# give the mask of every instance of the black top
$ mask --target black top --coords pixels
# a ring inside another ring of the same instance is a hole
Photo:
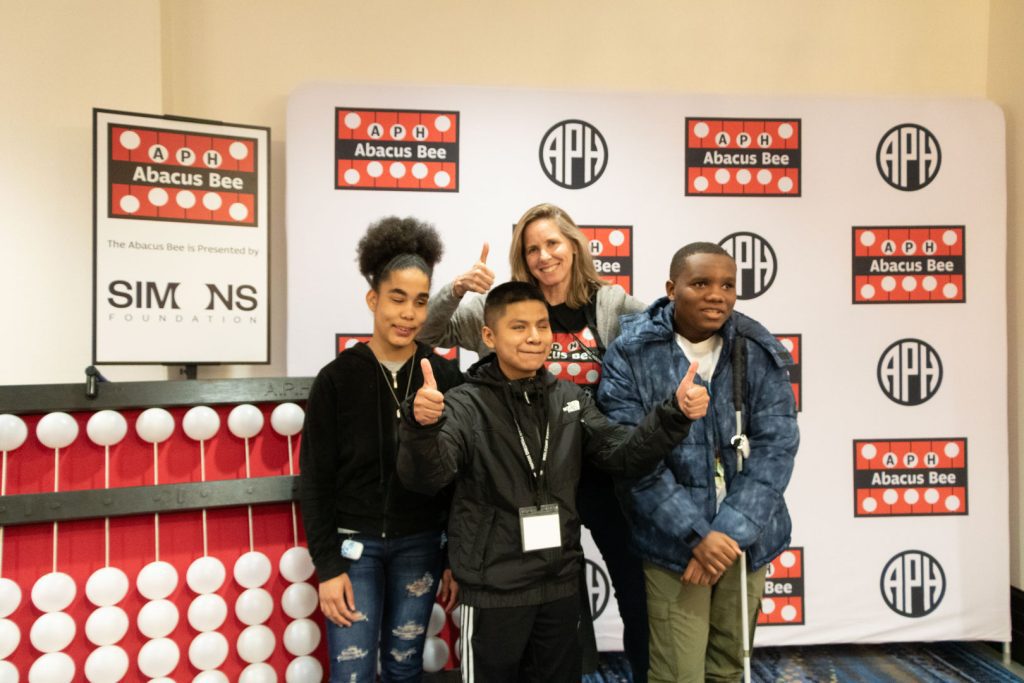
[[[310,391],[300,451],[300,501],[308,545],[321,582],[347,572],[350,562],[340,555],[339,527],[367,534],[395,537],[445,528],[449,498],[444,495],[426,496],[408,491],[394,474],[398,446],[396,404],[390,385],[391,372],[384,370],[367,344],[358,344],[340,354],[320,371]],[[429,358],[441,392],[461,383],[461,375],[455,363],[439,357],[427,346],[418,343],[415,355],[398,371],[396,396],[402,401],[408,387],[411,396],[422,386],[421,358]]]

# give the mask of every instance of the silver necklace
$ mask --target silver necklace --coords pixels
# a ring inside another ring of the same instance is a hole
[[[400,419],[401,415],[400,410],[401,403],[396,392],[398,388],[397,377],[397,373],[391,371],[391,383],[388,383],[388,370],[378,360],[378,364],[385,377],[386,384],[396,404],[396,418]],[[408,398],[411,388],[411,383],[414,372],[414,367],[410,367],[410,370],[405,393],[403,399]]]

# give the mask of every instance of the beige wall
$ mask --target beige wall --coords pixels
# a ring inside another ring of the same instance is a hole
[[[1017,82],[1024,73],[1024,52],[1015,31],[1024,25],[1024,4],[1017,0],[640,0],[628,4],[617,0],[436,0],[320,1],[240,0],[0,0],[0,86],[5,97],[0,149],[0,384],[79,381],[91,355],[91,107],[97,106],[143,112],[176,114],[269,126],[273,129],[272,262],[272,364],[201,369],[200,377],[284,374],[286,288],[284,202],[285,109],[289,92],[303,81],[466,84],[625,90],[664,90],[731,93],[990,96],[1007,114],[1010,162],[1010,286],[1012,519],[1014,546],[1013,584],[1023,586],[1019,512],[1020,472],[1021,370],[1017,351],[1024,282],[1012,266],[1024,262],[1024,243],[1014,235],[1021,222],[1024,179],[1014,170],[1022,155],[1020,121],[1024,100]],[[103,370],[114,380],[167,377],[162,368],[109,367]]]

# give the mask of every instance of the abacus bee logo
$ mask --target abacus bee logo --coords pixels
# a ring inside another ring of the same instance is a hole
[[[853,304],[928,303],[962,303],[966,301],[966,258],[964,226],[908,226],[904,227],[853,227]]]
[[[934,180],[941,166],[941,149],[938,141],[928,129],[916,124],[905,123],[893,127],[883,135],[876,150],[876,165],[883,179],[893,188],[903,191],[914,191],[924,188]]]
[[[610,595],[610,581],[608,576],[600,566],[588,559],[585,559],[585,579],[587,591],[590,602],[592,618],[596,620],[602,615],[608,604]]]
[[[377,109],[338,107],[336,111],[335,189],[459,192],[459,129],[460,113],[456,111]]]
[[[801,193],[801,119],[746,119],[699,117],[686,119],[686,196],[766,197],[799,197]]]
[[[627,293],[632,293],[633,262],[632,255],[632,244],[633,230],[632,226],[579,226],[582,233],[589,242],[589,249],[596,271],[601,278],[623,287]]]
[[[918,339],[909,338],[896,341],[886,348],[879,360],[877,368],[877,378],[880,386],[885,395],[898,404],[910,406],[920,405],[930,399],[940,388],[943,376],[943,370],[940,355],[927,343]]]
[[[774,250],[768,241],[751,232],[736,232],[720,240],[719,245],[727,251],[737,263],[737,279],[736,288],[737,298],[743,300],[755,298],[765,293],[772,285],[776,277],[778,261]]]
[[[605,170],[608,162],[608,147],[604,137],[599,130],[588,122],[576,119],[569,119],[555,124],[544,135],[540,144],[539,153],[540,164],[546,176],[558,186],[568,189],[580,189],[590,186],[598,180]]]
[[[219,135],[202,135],[187,131],[115,124],[111,123],[109,129],[108,217],[119,219],[138,219],[224,225],[255,228],[259,180],[256,139]]]
[[[856,517],[968,515],[967,437],[927,439],[872,439],[854,440],[854,513]]]
[[[761,610],[757,620],[758,625],[801,625],[805,623],[804,564],[804,548],[794,547],[785,550],[769,564],[766,576],[764,593],[761,603]]]
[[[920,550],[909,550],[900,553],[890,559],[883,569],[880,580],[881,594],[886,604],[896,613],[906,617],[919,618],[931,613],[939,606],[944,596],[946,587],[946,579],[943,568],[933,556]]]

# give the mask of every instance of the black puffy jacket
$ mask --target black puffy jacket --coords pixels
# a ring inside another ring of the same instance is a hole
[[[582,554],[576,496],[582,458],[587,456],[597,467],[619,476],[633,476],[650,471],[687,434],[691,423],[674,404],[674,398],[657,407],[636,429],[612,424],[598,411],[589,393],[572,383],[556,380],[544,369],[528,380],[509,381],[502,375],[492,354],[469,369],[466,383],[446,393],[444,416],[439,423],[425,428],[415,423],[407,408],[402,422],[397,474],[408,488],[429,495],[455,481],[448,528],[450,565],[460,586],[460,599],[468,605],[480,607],[507,607],[539,604],[572,595],[577,591]],[[523,553],[518,510],[539,504],[559,505],[562,547]],[[550,426],[549,447],[540,484],[533,475],[521,446],[517,421],[538,470],[546,422]]]

